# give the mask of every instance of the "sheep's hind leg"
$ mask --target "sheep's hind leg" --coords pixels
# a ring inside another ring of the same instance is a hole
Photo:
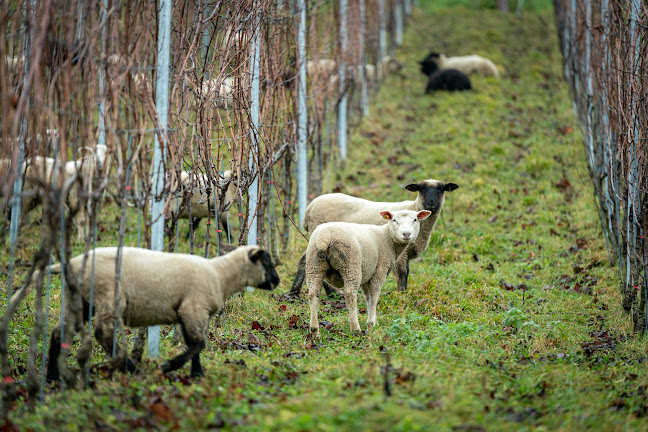
[[[289,295],[293,297],[299,297],[301,290],[303,284],[305,279],[306,254],[305,252],[300,259],[298,263],[297,269]]]

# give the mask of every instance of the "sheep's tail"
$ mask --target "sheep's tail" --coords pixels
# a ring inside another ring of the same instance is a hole
[[[33,274],[30,283],[15,292],[10,299],[10,303],[13,308],[17,307],[19,301],[23,299],[27,294],[32,291],[35,286],[37,280],[41,279],[47,273],[48,269],[47,267],[42,271],[37,269]],[[61,265],[58,263],[53,265],[49,266],[49,270],[50,270],[52,274],[60,274],[61,270]]]
[[[347,245],[334,238],[327,236],[320,236],[317,240],[318,257],[322,260],[328,262],[329,266],[335,269],[344,268],[350,259],[350,255],[347,252]]]

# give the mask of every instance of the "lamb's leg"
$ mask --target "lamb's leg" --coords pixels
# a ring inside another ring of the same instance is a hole
[[[347,310],[348,310],[350,325],[352,332],[361,332],[361,330],[358,319],[357,295],[361,278],[357,275],[343,275],[344,285],[344,294]]]
[[[378,280],[371,280],[367,285],[367,315],[368,313],[367,322],[367,331],[371,331],[375,325],[377,320],[377,312],[376,314],[378,300],[380,295],[382,284],[383,286],[385,277]]]
[[[323,280],[323,275],[320,273],[309,273],[306,277],[306,281],[308,292],[308,296],[310,311],[310,333],[313,339],[320,339],[321,335],[319,330],[318,313]]]
[[[305,275],[306,257],[306,253],[304,253],[301,258],[300,258],[295,276],[289,295],[295,297],[299,297],[303,283],[304,283]]]
[[[195,377],[204,375],[200,364],[199,355],[206,345],[205,340],[205,335],[209,321],[209,315],[208,311],[201,309],[197,306],[193,307],[186,303],[181,305],[178,311],[187,347],[186,351],[170,360],[164,362],[161,367],[164,373],[168,373],[181,367],[190,359],[192,359],[192,364],[191,375]]]

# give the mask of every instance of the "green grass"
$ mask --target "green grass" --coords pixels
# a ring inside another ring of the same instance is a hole
[[[11,420],[26,430],[59,430],[205,429],[307,431],[352,430],[382,431],[479,430],[639,430],[648,428],[648,378],[646,342],[632,333],[631,319],[621,311],[616,268],[609,265],[576,122],[562,76],[555,29],[550,11],[518,17],[490,10],[438,9],[426,3],[423,10],[416,10],[397,55],[405,64],[403,77],[390,76],[371,106],[372,114],[352,131],[348,163],[327,182],[349,193],[379,200],[401,200],[411,196],[402,187],[411,182],[431,177],[461,185],[447,200],[444,212],[422,261],[413,263],[408,293],[397,292],[390,276],[378,304],[378,326],[370,335],[352,336],[345,311],[337,300],[323,301],[320,319],[328,322],[320,345],[307,340],[308,307],[306,301],[288,302],[280,295],[289,289],[295,264],[306,244],[295,235],[279,269],[283,281],[277,293],[255,292],[234,299],[227,305],[225,325],[211,328],[203,359],[207,377],[191,383],[188,367],[166,378],[157,371],[161,360],[145,360],[141,374],[107,376],[100,366],[91,377],[93,390],[47,392],[46,400],[30,410],[21,398],[11,412]],[[502,67],[502,79],[473,77],[473,93],[422,95],[426,83],[415,62],[439,46],[451,54],[480,53]],[[13,323],[11,353],[16,375],[25,357],[32,312],[24,306]],[[102,245],[114,241],[115,212],[102,213]],[[30,260],[38,234],[32,227],[33,238],[20,246],[20,259]],[[173,356],[181,349],[165,333],[161,357]],[[129,215],[129,244],[136,242],[136,215]],[[92,363],[99,364],[105,359],[96,346]]]

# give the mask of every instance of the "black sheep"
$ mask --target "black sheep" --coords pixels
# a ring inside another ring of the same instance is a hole
[[[437,90],[458,91],[471,90],[472,88],[470,80],[466,74],[454,69],[443,69],[437,71],[430,76],[426,88],[426,95]]]

